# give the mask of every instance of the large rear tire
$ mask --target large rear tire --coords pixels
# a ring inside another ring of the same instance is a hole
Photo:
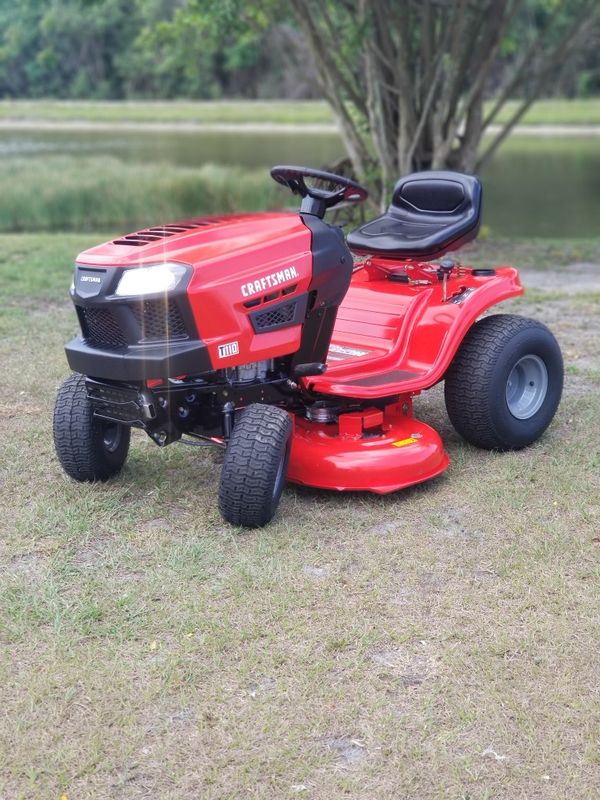
[[[551,332],[539,321],[513,315],[494,315],[478,321],[467,334],[445,376],[445,398],[448,415],[457,432],[473,445],[490,450],[510,450],[523,448],[537,440],[552,421],[561,398],[563,383],[563,362],[559,345]]]
[[[274,406],[254,404],[242,410],[236,418],[232,433],[225,453],[219,489],[219,508],[224,519],[234,525],[251,528],[264,526],[272,519],[277,509],[284,486],[291,447],[292,423],[289,415],[283,410]]]
[[[53,423],[54,444],[58,458],[65,472],[72,478],[80,482],[105,481],[120,471],[127,457],[130,443],[130,430],[128,426],[95,417],[86,391],[84,375],[75,373],[60,386],[55,405]]]

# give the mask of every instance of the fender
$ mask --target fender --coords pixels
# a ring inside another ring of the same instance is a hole
[[[305,388],[311,392],[369,399],[408,393],[417,393],[434,385],[442,379],[468,330],[481,315],[496,304],[524,293],[516,268],[498,266],[492,275],[481,277],[468,268],[461,268],[462,274],[449,280],[445,300],[441,281],[423,287],[394,283],[380,273],[376,276],[371,269],[356,274],[347,296],[340,308],[332,340],[332,349],[357,347],[358,356],[331,362],[325,375],[303,379]]]

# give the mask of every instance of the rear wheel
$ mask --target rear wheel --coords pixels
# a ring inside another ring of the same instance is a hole
[[[277,509],[284,486],[291,447],[292,421],[285,411],[274,406],[253,404],[241,411],[237,417],[225,454],[219,489],[219,508],[224,519],[235,525],[246,527],[262,527],[272,519]]]
[[[130,430],[128,426],[95,417],[85,386],[85,376],[75,373],[63,383],[58,392],[54,411],[53,430],[55,449],[62,467],[69,476],[78,481],[105,481],[120,471],[127,457],[130,441]]]
[[[511,315],[494,315],[481,320],[473,326],[466,336],[445,376],[445,397],[448,414],[456,430],[468,441],[480,448],[502,450],[520,449],[537,440],[552,421],[561,397],[563,382],[563,363],[560,348],[552,333],[542,324],[532,319]]]

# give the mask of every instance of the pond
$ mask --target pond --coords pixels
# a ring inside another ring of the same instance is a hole
[[[527,137],[511,137],[481,174],[484,187],[484,222],[495,235],[514,237],[594,237],[600,235],[600,137]],[[93,130],[0,130],[0,158],[23,157],[41,158],[51,154],[68,154],[83,161],[88,156],[109,155],[131,162],[158,163],[197,166],[207,162],[239,165],[254,168],[280,163],[297,163],[318,166],[334,161],[342,154],[341,142],[335,133],[290,131],[184,131],[170,132],[118,130],[103,131]]]

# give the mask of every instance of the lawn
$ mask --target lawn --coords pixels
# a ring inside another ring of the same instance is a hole
[[[74,254],[110,234],[0,234],[0,356],[7,385],[0,411],[3,456],[0,469],[0,798],[138,798],[232,800],[241,798],[517,800],[591,800],[598,796],[598,597],[600,425],[599,386],[600,241],[482,242],[464,258],[477,264],[522,262],[530,293],[506,307],[547,321],[561,341],[566,361],[566,391],[556,419],[542,440],[527,451],[505,454],[481,452],[463,443],[449,426],[440,386],[416,400],[417,414],[440,430],[453,461],[448,472],[431,483],[386,497],[330,493],[287,487],[276,521],[262,531],[242,532],[223,523],[215,509],[220,453],[173,445],[161,451],[139,432],[122,476],[104,485],[76,485],[59,470],[51,440],[51,414],[56,388],[68,372],[61,347],[75,329],[75,317],[66,298]]]
[[[333,116],[325,101],[296,101],[282,100],[262,101],[242,100],[220,101],[106,101],[12,100],[0,100],[0,120],[106,123],[145,123],[250,124],[263,123],[291,125],[314,124],[333,124]],[[600,98],[570,100],[560,99],[541,100],[528,111],[520,124],[538,125],[557,124],[563,125],[600,124]],[[515,102],[506,105],[497,121],[506,121],[514,111]]]
[[[11,120],[34,120],[58,122],[71,121],[105,123],[157,123],[244,124],[261,123],[284,124],[333,124],[333,118],[328,106],[324,101],[262,101],[244,100],[222,101],[192,101],[188,100],[160,101],[63,101],[49,100],[0,100],[0,119]]]

